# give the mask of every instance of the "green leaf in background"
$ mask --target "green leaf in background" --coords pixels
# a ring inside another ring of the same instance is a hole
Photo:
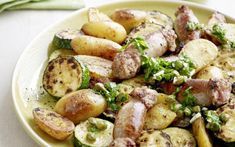
[[[5,10],[11,10],[28,9],[42,9],[46,10],[59,9],[68,9],[66,10],[73,9],[78,9],[84,7],[84,3],[83,0],[1,0],[0,3],[0,12],[1,12]]]
[[[8,0],[10,1],[1,5],[0,6],[0,12],[1,12],[11,7],[22,4],[30,2],[32,0],[24,0],[12,1]]]
[[[19,5],[9,8],[9,10],[13,10],[26,9],[30,9],[53,10],[75,10],[84,7],[85,5],[83,0],[45,0],[47,1],[43,0],[45,1],[35,2],[31,2],[20,5]]]

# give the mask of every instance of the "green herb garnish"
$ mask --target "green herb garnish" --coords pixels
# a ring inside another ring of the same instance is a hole
[[[200,30],[204,28],[204,25],[202,24],[190,21],[188,23],[187,21],[186,28],[187,30],[192,31],[196,30]]]
[[[119,90],[117,89],[119,89],[117,84],[113,82],[108,82],[110,83],[101,84],[103,83],[98,83],[95,85],[94,90],[99,94],[100,94],[105,97],[107,103],[109,108],[113,111],[117,111],[121,108],[121,104],[127,101],[128,99],[128,94],[123,93],[119,92]]]
[[[210,110],[207,111],[206,110],[204,114],[207,122],[207,123],[206,127],[212,131],[216,131],[215,132],[220,130],[221,129],[221,125],[222,123],[220,119],[218,114],[214,111]]]
[[[175,77],[180,79],[180,75],[181,76],[191,77],[194,71],[195,67],[191,60],[188,57],[184,56],[180,56],[178,60],[174,61],[169,61],[165,60],[162,58],[154,58],[143,55],[142,58],[142,68],[144,69],[145,77],[146,80],[152,79],[158,81],[158,82],[165,81],[173,81]]]
[[[225,36],[226,34],[226,32],[220,25],[216,24],[214,25],[213,25],[212,29],[212,33],[218,40],[219,38],[219,42],[220,40],[222,44],[227,44],[228,40]]]
[[[142,56],[144,54],[144,50],[148,49],[148,45],[147,44],[143,38],[138,36],[139,37],[134,38],[131,40],[125,45],[120,49],[120,51],[124,51],[130,44],[133,44],[134,45],[137,50],[138,48],[138,50],[141,54]]]
[[[186,106],[190,107],[194,106],[196,103],[196,99],[193,95],[191,91],[191,87],[187,88],[183,93],[184,100],[183,100],[182,104],[184,107],[188,107]]]

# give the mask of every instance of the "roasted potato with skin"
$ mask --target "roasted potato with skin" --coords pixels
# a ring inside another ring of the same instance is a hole
[[[204,68],[198,72],[196,78],[199,79],[208,79],[206,80],[213,79],[222,79],[224,78],[223,71],[219,68],[215,66],[209,66]]]
[[[206,131],[205,125],[203,117],[200,116],[200,117],[195,120],[192,124],[192,126],[193,134],[196,139],[198,146],[199,147],[212,147],[212,144],[208,134]]]
[[[171,128],[167,128],[161,131],[163,132],[170,136],[170,139],[173,146],[171,147],[196,147],[196,142],[192,134],[187,130],[175,127],[169,127]]]
[[[45,132],[49,135],[55,139],[59,140],[63,140],[65,139],[72,134],[75,127],[73,123],[73,122],[57,113],[53,111],[41,108],[36,108],[34,109],[33,110],[33,115],[35,123],[36,123],[41,130]]]
[[[85,23],[82,27],[82,31],[86,34],[92,36],[98,37],[99,38],[103,38],[111,40],[120,44],[124,41],[127,35],[125,28],[121,25],[115,22],[107,21],[103,21],[105,22],[91,22]]]
[[[55,111],[63,116],[65,116],[76,124],[89,118],[90,117],[96,117],[102,113],[106,108],[106,102],[103,96],[96,94],[93,90],[89,89],[83,89],[78,91],[70,93],[61,98],[56,104],[55,107]]]
[[[88,20],[89,22],[93,22],[108,21],[112,21],[112,19],[108,16],[105,14],[101,12],[99,12],[99,10],[95,8],[89,8],[88,11]]]
[[[156,131],[143,131],[141,135],[137,140],[136,142],[138,146],[143,147],[172,147],[172,142],[171,144],[170,136],[167,134],[159,130],[154,130]]]
[[[176,113],[170,110],[168,106],[162,103],[158,104],[157,104],[154,106],[149,110],[148,111],[146,116],[144,128],[147,129],[164,129],[170,125],[174,120],[176,116]]]
[[[77,37],[72,40],[71,45],[73,49],[77,54],[84,55],[89,55],[101,57],[109,60],[113,60],[118,51],[121,47],[120,45],[112,41],[106,39],[98,38],[90,36],[84,35],[82,35]]]
[[[196,40],[189,41],[183,48],[180,53],[180,55],[185,55],[190,58],[195,65],[196,67],[195,71],[197,72],[199,71],[214,60],[217,57],[218,53],[218,49],[216,45],[209,41],[204,39],[194,39]]]
[[[111,14],[111,19],[116,22],[117,22],[122,25],[123,25],[127,32],[129,33],[131,29],[137,26],[144,21],[147,15],[148,14],[144,11],[131,9],[120,9],[115,11],[113,11],[115,12]]]

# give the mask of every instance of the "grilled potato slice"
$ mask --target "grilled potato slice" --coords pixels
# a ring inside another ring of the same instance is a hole
[[[157,104],[154,106],[149,110],[148,111],[146,116],[144,128],[147,129],[164,129],[170,125],[174,120],[176,116],[176,113],[170,110],[168,106],[162,103],[158,104]]]
[[[86,34],[92,36],[98,37],[99,38],[103,38],[114,41],[115,42],[120,44],[121,43],[124,41],[127,35],[125,28],[121,25],[115,22],[107,21],[103,21],[105,22],[91,22],[85,23],[82,27],[82,31]]]
[[[209,41],[204,39],[194,39],[196,40],[189,41],[183,48],[180,53],[181,56],[182,54],[187,56],[192,60],[196,67],[195,71],[197,72],[199,71],[214,60],[217,57],[218,53],[218,49],[216,45]]]
[[[41,130],[45,132],[49,135],[55,139],[59,140],[63,140],[65,139],[72,134],[75,127],[73,123],[73,122],[57,113],[56,112],[41,108],[35,108],[33,111],[33,115],[35,123],[36,123]]]
[[[82,55],[90,55],[95,56],[102,57],[109,60],[113,60],[118,51],[121,47],[120,45],[112,41],[106,39],[98,38],[90,36],[84,35],[82,35],[77,37],[72,40],[71,45],[73,49],[77,54]]]
[[[192,126],[193,134],[197,141],[198,147],[212,147],[212,144],[208,134],[207,134],[204,121],[203,117],[200,117],[196,119],[192,124]]]
[[[55,108],[55,111],[63,116],[64,116],[71,120],[76,124],[89,118],[90,117],[96,117],[102,113],[106,108],[106,102],[103,96],[96,94],[95,91],[94,91],[90,89],[83,89],[78,91],[77,91],[66,95],[59,100],[56,104],[54,110]]]

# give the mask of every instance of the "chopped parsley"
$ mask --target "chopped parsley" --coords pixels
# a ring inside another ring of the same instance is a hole
[[[227,44],[228,40],[225,36],[226,34],[226,32],[220,25],[216,24],[214,26],[213,24],[212,31],[211,33],[220,41],[221,41],[222,44]]]
[[[187,107],[193,107],[196,103],[196,99],[193,95],[191,91],[191,87],[187,88],[183,93],[184,101],[183,99],[182,105],[185,107],[189,106]]]
[[[202,24],[190,21],[188,23],[187,21],[186,28],[187,30],[192,31],[196,30],[200,30],[204,28],[204,25]]]
[[[195,66],[189,58],[185,56],[180,56],[178,60],[174,61],[168,61],[162,58],[154,58],[143,55],[142,58],[142,68],[144,69],[145,77],[146,80],[154,80],[159,82],[166,81],[172,81],[175,79],[173,78],[178,78],[182,76],[191,77],[194,72]]]
[[[141,54],[142,56],[144,54],[144,50],[148,49],[148,46],[144,39],[142,37],[138,36],[139,37],[134,38],[131,40],[125,45],[120,49],[120,51],[124,51],[130,44],[133,44],[134,45],[137,50],[138,48],[138,50]]]
[[[209,111],[205,111],[204,113],[207,123],[206,127],[210,130],[213,131],[219,131],[221,128],[222,121],[220,120],[219,116],[216,112],[212,110],[207,110]]]
[[[121,108],[121,104],[127,101],[128,99],[128,94],[120,92],[119,93],[119,88],[117,84],[113,82],[109,82],[104,84],[100,83],[97,83],[94,88],[94,89],[97,93],[101,95],[105,98],[108,105],[108,109],[109,108],[113,111],[117,111]]]

